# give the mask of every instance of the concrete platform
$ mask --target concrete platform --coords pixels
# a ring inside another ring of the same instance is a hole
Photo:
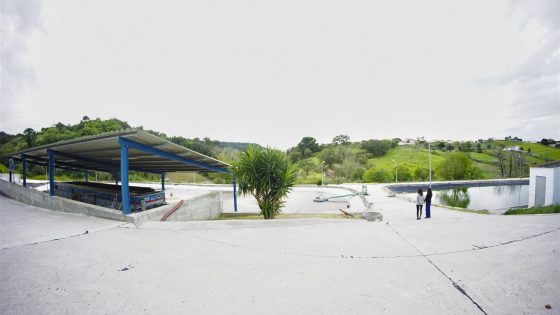
[[[124,313],[255,314],[506,314],[557,314],[560,309],[560,215],[514,216],[495,216],[466,213],[433,207],[431,219],[417,221],[414,205],[400,199],[388,197],[382,186],[367,187],[375,209],[383,213],[384,221],[317,219],[260,221],[146,222],[137,228],[114,221],[62,213],[52,216],[44,211],[0,197],[0,229],[3,233],[0,254],[0,314],[51,313],[120,314]],[[88,235],[79,233],[88,228]]]

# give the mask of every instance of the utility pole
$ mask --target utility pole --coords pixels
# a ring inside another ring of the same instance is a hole
[[[391,160],[394,162],[395,166],[395,183],[398,183],[398,163],[393,159]]]
[[[324,169],[323,171],[325,161],[322,161],[321,164],[321,187],[325,186],[324,185]]]
[[[431,189],[432,179],[432,168],[431,151],[431,146],[430,142],[428,142],[429,152],[429,186]]]

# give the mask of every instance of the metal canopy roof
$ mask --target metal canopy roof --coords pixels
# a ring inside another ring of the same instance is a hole
[[[179,171],[218,172],[229,173],[229,164],[210,157],[158,137],[143,130],[130,129],[79,138],[46,145],[21,151],[10,155],[10,157],[17,159],[24,157],[27,162],[46,165],[48,161],[48,150],[55,154],[55,166],[60,168],[95,170],[116,173],[120,171],[120,152],[121,144],[128,146],[128,161],[130,170],[155,173],[174,172]]]

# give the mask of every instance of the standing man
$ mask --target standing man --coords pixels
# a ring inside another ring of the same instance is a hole
[[[430,218],[431,216],[430,209],[432,196],[432,192],[431,188],[428,188],[427,191],[426,198],[425,196],[426,210],[426,217],[424,218]]]

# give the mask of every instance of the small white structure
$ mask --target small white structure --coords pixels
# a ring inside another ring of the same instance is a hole
[[[530,180],[528,206],[531,207],[545,206],[555,204],[560,204],[560,160],[539,165],[530,168]]]

